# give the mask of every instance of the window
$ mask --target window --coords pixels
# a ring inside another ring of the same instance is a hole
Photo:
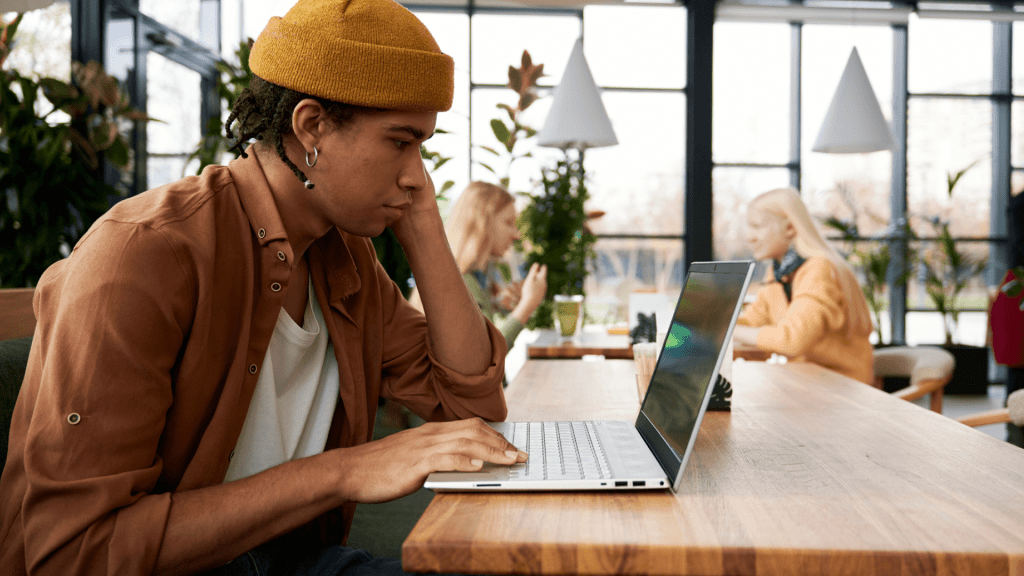
[[[70,81],[71,77],[71,24],[70,5],[59,1],[44,9],[30,11],[25,14],[15,36],[15,44],[4,65],[16,70],[23,76],[46,76]],[[14,14],[4,14],[6,20],[12,19]]]
[[[786,24],[767,24],[722,22],[715,25],[714,36],[713,156],[716,163],[765,163],[783,165],[789,161],[791,27]],[[750,46],[757,46],[757,50],[750,50]]]
[[[176,181],[184,176],[194,174],[198,166],[198,160],[186,165],[187,156],[197,147],[201,137],[199,112],[201,107],[201,74],[150,51],[146,56],[147,102],[147,113],[161,122],[151,122],[147,127],[148,177],[147,187],[151,188]]]

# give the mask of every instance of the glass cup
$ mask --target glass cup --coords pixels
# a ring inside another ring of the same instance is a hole
[[[554,303],[555,321],[561,337],[573,337],[581,331],[583,318],[583,305],[584,297],[581,295],[554,295]]]

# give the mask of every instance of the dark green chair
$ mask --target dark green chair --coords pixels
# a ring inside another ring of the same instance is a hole
[[[12,414],[25,373],[32,341],[31,337],[15,339],[0,340],[0,474],[5,466],[8,444],[8,439]]]

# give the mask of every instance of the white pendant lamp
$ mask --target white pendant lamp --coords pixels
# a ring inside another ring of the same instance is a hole
[[[543,127],[538,134],[537,145],[564,149],[575,148],[581,150],[618,144],[609,118],[601,100],[601,96],[584,57],[582,38],[576,41],[560,83],[555,89],[553,103]]]
[[[0,13],[15,12],[24,12],[47,7],[53,3],[53,0],[0,0]]]
[[[895,139],[889,124],[885,119],[860,59],[857,49],[853,48],[812,150],[816,152],[835,153],[861,153],[890,150],[895,146]]]

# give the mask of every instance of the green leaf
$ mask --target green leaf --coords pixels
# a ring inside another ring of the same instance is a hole
[[[493,133],[500,143],[507,144],[511,137],[511,133],[508,127],[499,119],[492,119],[490,123]]]
[[[955,186],[965,173],[982,160],[979,158],[955,174],[951,173],[947,174],[948,194],[951,197]]]
[[[502,103],[495,105],[500,109],[506,110],[507,114],[512,122],[515,122],[515,117],[516,111],[509,105]]]
[[[455,182],[451,180],[446,180],[438,193],[439,196],[442,195],[454,186]]]
[[[53,106],[59,108],[66,102],[77,98],[80,93],[77,88],[69,84],[54,78],[42,78],[39,81],[43,94]]]
[[[240,42],[239,48],[236,52],[239,58],[242,69],[245,72],[246,76],[251,76],[252,74],[249,64],[251,49],[254,41],[251,37],[246,41]]]
[[[486,169],[492,173],[496,174],[496,172],[492,167],[485,163],[480,162],[479,165]]]
[[[129,160],[129,151],[128,147],[122,138],[118,135],[104,153],[107,159],[112,163],[122,169],[128,168]]]
[[[6,33],[6,42],[8,46],[10,46],[19,26],[22,21],[24,16],[24,12],[17,14],[17,15],[12,22],[8,24],[5,31]]]
[[[480,148],[491,153],[496,156],[500,156],[500,153],[494,149],[490,147],[484,146],[479,146],[479,148]]]
[[[33,110],[37,99],[38,85],[28,78],[19,77],[18,82],[22,91],[22,97],[23,107],[30,110]]]

